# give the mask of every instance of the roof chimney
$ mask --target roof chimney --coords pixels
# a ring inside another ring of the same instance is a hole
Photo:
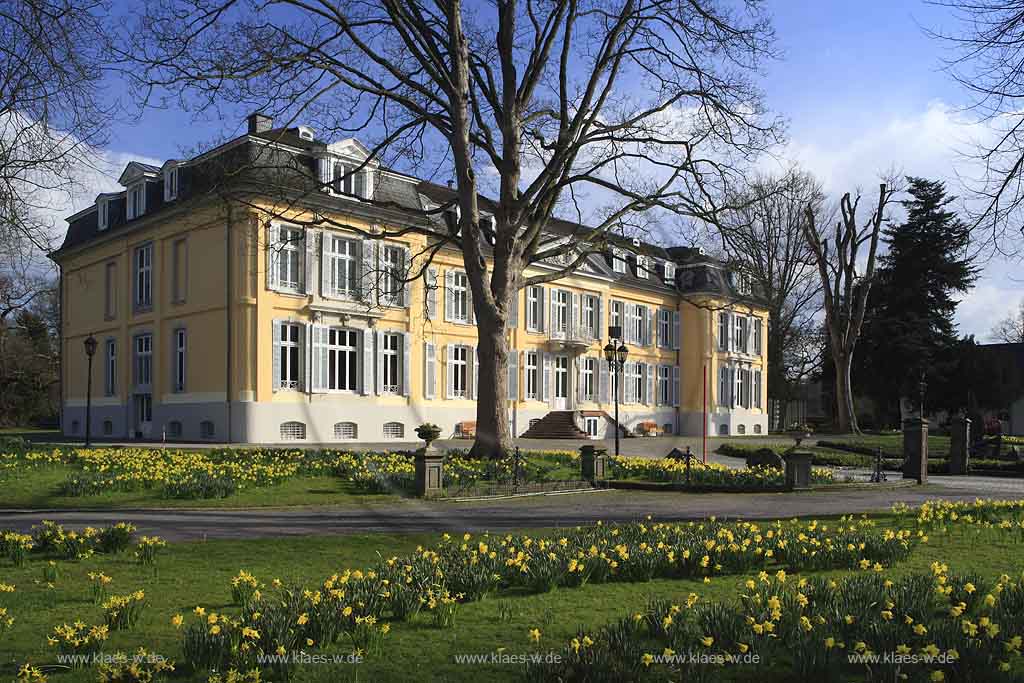
[[[248,127],[248,133],[251,134],[262,133],[270,130],[273,125],[273,118],[257,112],[251,114],[247,117]]]

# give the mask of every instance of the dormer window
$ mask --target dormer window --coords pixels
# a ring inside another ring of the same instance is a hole
[[[97,224],[98,230],[102,231],[108,229],[109,225],[109,200],[105,198],[100,198],[97,202]]]
[[[733,287],[737,294],[745,296],[751,294],[751,280],[749,275],[731,271],[728,275],[730,285]]]
[[[175,164],[165,169],[163,174],[164,178],[164,201],[174,201],[178,196],[179,183],[178,180],[179,175],[178,168]]]
[[[643,255],[636,255],[636,274],[638,278],[648,279],[649,264],[650,262],[648,257]]]
[[[314,130],[307,126],[298,126],[298,134],[301,139],[308,141],[314,141],[315,135]]]
[[[666,261],[664,265],[664,279],[667,283],[672,284],[675,280],[675,276],[676,268],[674,263]]]
[[[626,253],[622,250],[616,248],[612,250],[612,266],[614,272],[624,274],[627,272]]]
[[[145,183],[141,182],[129,187],[127,194],[127,207],[126,211],[127,219],[130,220],[140,217],[145,213]]]

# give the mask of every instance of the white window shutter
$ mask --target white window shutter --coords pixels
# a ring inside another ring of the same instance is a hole
[[[315,324],[308,327],[310,331],[311,365],[311,392],[316,393],[326,392],[326,376],[327,370],[326,345],[324,337],[327,327]]]
[[[317,259],[316,258],[316,248],[318,232],[307,228],[304,233],[305,249],[304,257],[305,277],[305,290],[306,294],[311,295],[315,294],[317,281],[316,272]]]
[[[758,369],[754,374],[754,408],[762,408],[762,401],[761,397],[762,391],[762,372]]]
[[[410,396],[411,390],[411,334],[407,332],[402,334],[402,364],[401,387],[401,392],[403,396]]]
[[[538,332],[543,333],[545,332],[546,311],[546,289],[542,286],[538,286],[538,303],[539,301],[538,309],[540,317],[540,320],[536,321],[537,325],[536,328]]]
[[[268,224],[266,228],[267,272],[267,288],[273,290],[278,288],[278,270],[276,266],[278,258],[275,248],[274,231],[272,224]]]
[[[514,329],[518,326],[519,300],[522,295],[520,290],[516,290],[511,295],[510,300],[510,304],[506,321],[506,327],[510,329]]]
[[[377,330],[375,336],[375,356],[376,362],[375,393],[380,396],[383,393],[384,371],[384,332],[381,330]]]
[[[361,297],[364,302],[377,303],[378,262],[377,251],[377,244],[372,240],[367,239],[362,241],[361,246],[361,256],[362,278]]]
[[[300,375],[298,385],[300,391],[309,391],[310,388],[309,383],[310,374],[309,369],[309,343],[310,335],[309,333],[310,323],[300,324],[299,325],[299,357],[298,366]]]
[[[424,342],[424,399],[435,399],[437,361],[436,356],[436,348],[434,344],[430,342]]]
[[[362,352],[363,361],[362,384],[362,395],[370,395],[373,391],[374,362],[373,347],[373,330],[369,328],[364,328],[362,336]]]
[[[573,331],[580,327],[581,313],[581,298],[579,293],[571,293],[571,306],[569,312],[569,319],[568,330],[570,335],[572,335]]]
[[[598,360],[599,371],[598,386],[598,395],[599,401],[603,404],[609,404],[610,388],[609,383],[610,379],[610,375],[608,362],[602,358]]]
[[[671,374],[672,387],[671,388],[672,401],[673,405],[678,407],[680,404],[680,370],[679,366],[673,366]]]
[[[433,320],[437,320],[437,285],[438,279],[436,267],[429,267],[427,271],[425,284],[426,314],[428,319]]]
[[[411,260],[411,253],[408,247],[403,247],[402,272],[402,276],[404,280],[402,284],[402,297],[401,306],[408,308],[411,304],[411,273],[413,272]]]
[[[449,343],[446,347],[446,399],[454,399],[454,354],[455,346]]]
[[[333,294],[331,283],[331,270],[328,259],[328,248],[330,240],[330,235],[324,231],[321,235],[320,256],[321,276],[320,280],[321,284],[321,289],[320,293],[321,297],[327,298]]]
[[[596,328],[593,333],[595,340],[602,340],[604,336],[606,327],[604,323],[604,308],[603,297],[597,295],[596,300]]]
[[[542,371],[543,375],[542,380],[542,391],[540,400],[544,402],[550,401],[552,396],[551,386],[552,378],[552,361],[550,353],[543,351],[542,360],[543,367]]]
[[[679,311],[672,311],[672,348],[678,351],[681,347],[681,336],[682,332],[681,325],[681,317]]]
[[[318,173],[320,185],[320,190],[324,192],[329,192],[330,190],[332,178],[332,164],[330,159],[326,157],[322,157],[317,160],[318,164]]]
[[[551,333],[555,332],[556,319],[555,312],[555,302],[558,295],[558,289],[552,289],[549,294],[548,299],[548,305],[546,313],[549,329]]]
[[[514,401],[518,401],[519,397],[519,372],[518,363],[519,353],[513,350],[507,354],[507,365],[508,399]]]
[[[477,389],[478,385],[479,367],[479,361],[477,347],[474,346],[469,354],[469,361],[472,365],[471,372],[471,377],[470,396],[473,400],[477,400],[478,393]]]
[[[655,386],[654,383],[654,365],[647,363],[649,364],[645,364],[646,384],[646,394],[644,403],[650,405],[655,404],[653,399]]]
[[[654,308],[644,306],[644,311],[646,322],[645,328],[646,332],[645,346],[652,346],[655,342],[655,327],[657,322]]]
[[[448,322],[453,322],[455,318],[454,311],[455,307],[454,294],[454,272],[451,270],[445,270],[445,284],[444,288],[445,294],[445,304],[444,319]]]
[[[280,343],[282,322],[275,319],[272,323],[273,346],[272,377],[272,387],[274,391],[280,390],[281,366],[281,348]]]
[[[584,399],[583,384],[583,369],[585,366],[585,361],[583,357],[576,356],[573,360],[575,373],[576,395],[576,400],[581,403]]]

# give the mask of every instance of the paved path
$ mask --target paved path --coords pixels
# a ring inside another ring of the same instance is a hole
[[[221,538],[227,539],[316,534],[390,533],[499,530],[573,525],[605,521],[632,521],[649,515],[664,521],[706,518],[710,516],[756,519],[869,512],[888,509],[895,501],[915,505],[929,499],[944,498],[971,500],[979,497],[1024,498],[1024,480],[979,477],[933,478],[931,484],[921,487],[871,489],[867,488],[798,493],[730,494],[693,494],[660,492],[612,491],[461,503],[405,500],[389,505],[365,505],[348,507],[268,510],[127,510],[105,511],[0,511],[0,528],[26,529],[46,518],[71,526],[103,525],[122,520],[134,522],[143,534],[156,534],[176,541]]]

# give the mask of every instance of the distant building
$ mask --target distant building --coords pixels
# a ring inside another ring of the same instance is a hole
[[[996,386],[992,387],[993,395],[1000,397],[1004,406],[995,411],[993,416],[999,419],[1005,434],[1024,435],[1024,343],[999,343],[995,344],[980,345],[978,348],[989,365],[995,368]]]

